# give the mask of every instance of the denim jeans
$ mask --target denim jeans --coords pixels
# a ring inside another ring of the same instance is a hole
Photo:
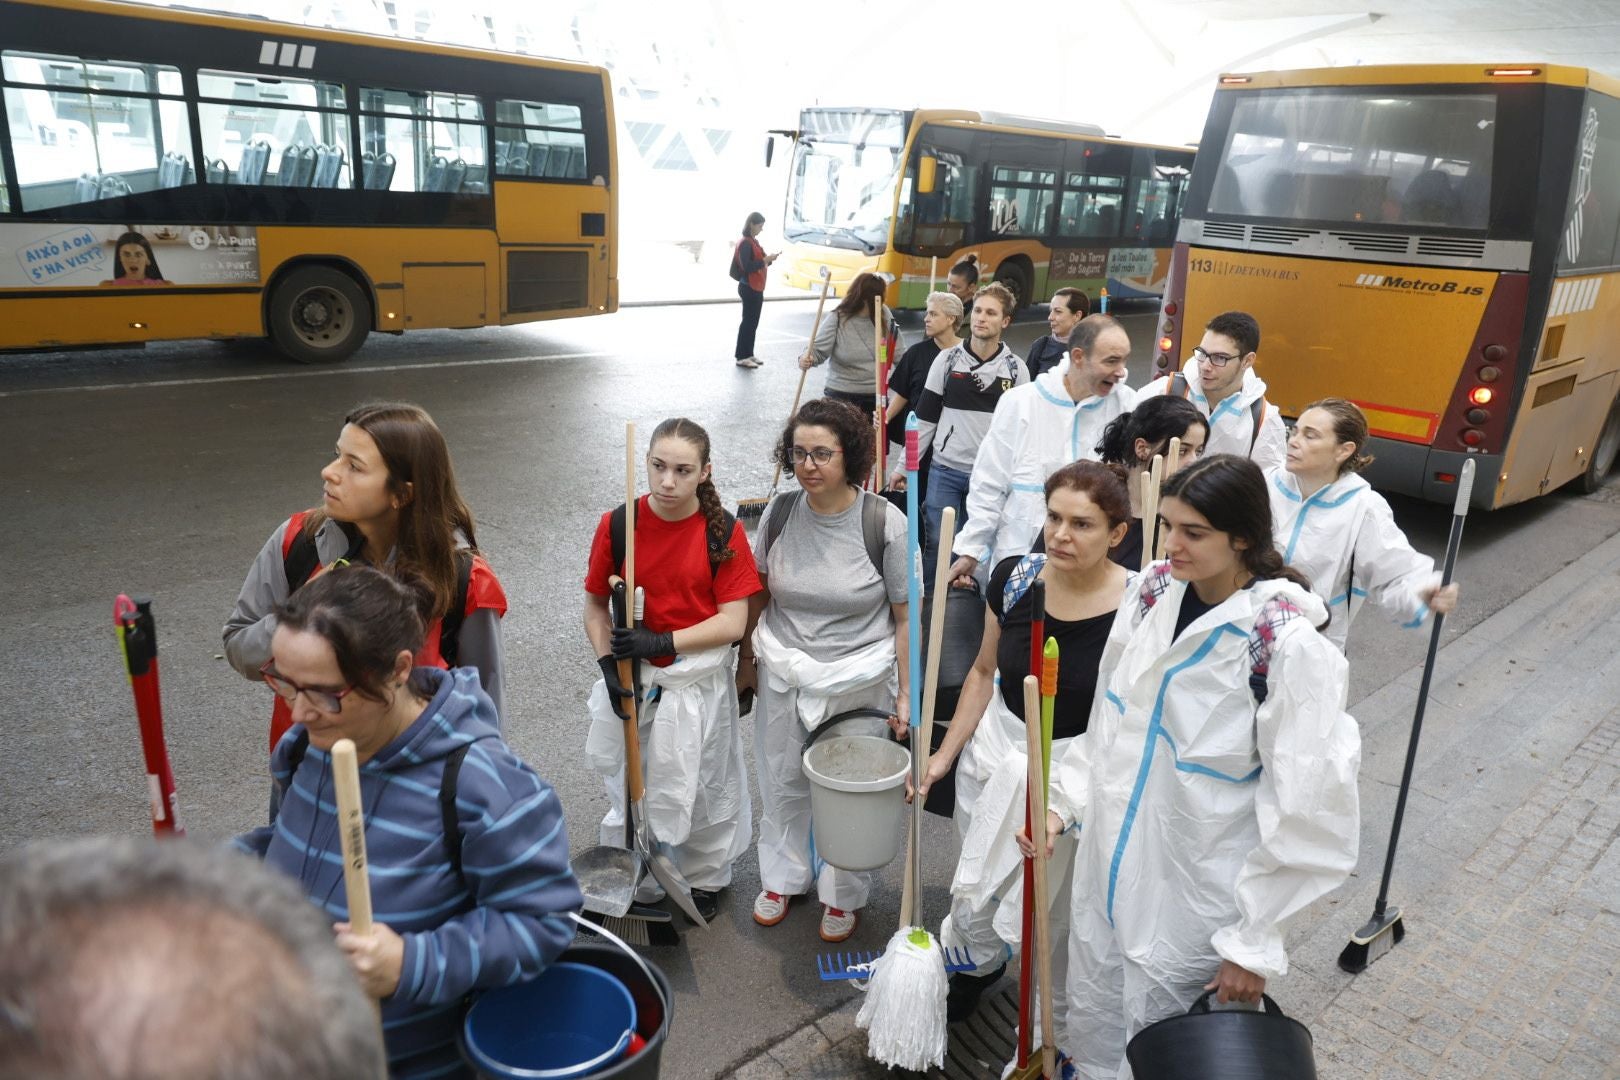
[[[936,462],[932,464],[925,493],[925,511],[926,533],[924,547],[924,583],[926,592],[931,592],[934,580],[936,559],[942,555],[949,560],[951,552],[940,552],[938,548],[943,509],[953,506],[957,512],[956,527],[958,534],[966,522],[966,501],[971,474]]]
[[[742,302],[742,316],[738,331],[735,353],[737,360],[754,356],[756,333],[762,311],[763,293],[754,291],[745,281],[738,284],[738,292]]]

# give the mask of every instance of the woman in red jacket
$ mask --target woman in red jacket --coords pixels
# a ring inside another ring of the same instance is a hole
[[[767,256],[757,239],[765,221],[764,216],[757,211],[749,214],[733,256],[734,262],[733,276],[738,280],[738,291],[743,308],[735,352],[736,365],[746,368],[758,368],[763,364],[754,354],[756,333],[762,308],[767,268],[777,259],[777,254]]]
[[[431,417],[419,407],[401,402],[360,406],[344,418],[332,460],[321,470],[322,505],[293,514],[271,534],[251,566],[223,633],[226,658],[245,677],[258,683],[277,624],[273,609],[324,569],[340,561],[365,562],[389,571],[410,572],[424,580],[434,594],[433,616],[415,662],[420,666],[477,668],[482,687],[495,703],[497,720],[503,717],[503,653],[500,622],[508,603],[497,577],[477,550],[472,515],[457,490],[447,444]],[[271,748],[291,724],[289,709],[278,697],[271,716]]]

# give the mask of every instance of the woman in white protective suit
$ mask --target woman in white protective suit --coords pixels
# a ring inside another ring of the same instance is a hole
[[[958,756],[954,819],[963,845],[953,882],[951,910],[939,931],[942,946],[965,948],[977,968],[951,976],[946,1010],[952,1022],[971,1016],[982,993],[1001,976],[1020,932],[1021,860],[1013,835],[1023,816],[1026,768],[1023,680],[1031,672],[1032,586],[1039,579],[1045,587],[1045,636],[1056,639],[1059,649],[1058,685],[1054,705],[1054,761],[1069,741],[1085,732],[1094,695],[1099,661],[1130,576],[1125,568],[1109,558],[1109,550],[1124,534],[1132,510],[1121,467],[1080,461],[1060,468],[1045,482],[1044,552],[1006,558],[991,571],[987,601],[994,619],[986,619],[981,646],[939,750],[929,758],[922,793],[947,774]],[[1073,837],[1063,838],[1051,871],[1054,934],[1061,937],[1067,930]],[[1055,1015],[1061,1024],[1062,1001],[1057,999]],[[1066,967],[1057,956],[1056,978]]]
[[[1222,1001],[1257,1002],[1266,982],[1287,972],[1283,923],[1348,878],[1357,855],[1359,733],[1345,710],[1346,659],[1315,627],[1327,618],[1325,604],[1299,582],[1273,545],[1265,478],[1247,458],[1219,455],[1192,464],[1168,479],[1160,505],[1169,558],[1145,570],[1118,611],[1099,670],[1097,695],[1086,734],[1074,740],[1055,766],[1046,837],[1080,826],[1073,881],[1064,1048],[1090,1080],[1131,1076],[1124,1054],[1128,1039],[1148,1024],[1184,1011],[1208,988]]]
[[[1455,608],[1459,588],[1454,584],[1442,588],[1431,558],[1414,550],[1395,522],[1388,503],[1357,473],[1374,460],[1360,452],[1369,433],[1366,418],[1358,407],[1345,399],[1329,398],[1310,404],[1300,415],[1288,442],[1285,466],[1267,471],[1276,544],[1287,563],[1306,577],[1334,615],[1325,634],[1343,652],[1352,621],[1369,598],[1395,617],[1404,628],[1420,628],[1434,611],[1445,615]]]
[[[889,723],[899,733],[908,722],[908,679],[907,650],[907,581],[913,553],[907,542],[905,516],[886,500],[856,486],[872,469],[876,445],[869,417],[847,402],[824,398],[805,403],[783,431],[775,451],[778,462],[791,469],[802,490],[779,495],[766,509],[756,532],[765,591],[752,603],[759,615],[739,667],[739,690],[757,689],[754,752],[762,805],[758,847],[762,888],[752,909],[756,922],[771,927],[785,919],[790,898],[816,887],[823,909],[819,935],[826,941],[843,941],[852,934],[869,894],[871,875],[837,869],[818,858],[812,830],[809,783],[800,766],[806,734],[839,713],[864,707],[890,712]]]
[[[750,598],[761,586],[742,526],[723,510],[712,477],[709,437],[702,427],[682,417],[664,421],[654,431],[646,459],[651,492],[637,501],[635,520],[636,575],[647,601],[635,629],[615,628],[610,610],[609,576],[623,573],[624,507],[602,515],[592,543],[585,586],[584,628],[604,677],[591,690],[587,757],[604,779],[612,806],[601,825],[601,843],[618,846],[624,839],[623,702],[632,690],[619,684],[617,660],[632,657],[645,695],[638,716],[646,783],[645,806],[654,835],[672,846],[674,861],[691,887],[694,904],[706,920],[713,920],[719,892],[730,884],[733,862],[751,843],[751,807],[740,739],[732,645],[744,635]],[[661,892],[650,876],[642,883],[638,901],[656,902]]]

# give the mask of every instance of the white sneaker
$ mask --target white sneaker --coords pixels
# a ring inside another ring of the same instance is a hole
[[[737,358],[735,362],[738,367],[750,369],[758,368],[762,365],[755,357],[746,357],[744,358]]]
[[[788,898],[784,895],[769,891],[762,891],[756,898],[753,909],[753,916],[756,922],[764,926],[773,926],[781,922],[785,916],[788,906]]]
[[[765,360],[757,356],[751,356],[748,358],[754,361],[755,366],[764,366]]]
[[[853,911],[847,912],[829,906],[825,908],[820,924],[820,935],[823,940],[832,943],[842,942],[852,936],[858,921],[858,912]]]

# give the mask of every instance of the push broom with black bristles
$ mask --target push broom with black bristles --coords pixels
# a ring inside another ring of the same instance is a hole
[[[758,521],[767,506],[777,493],[783,470],[783,462],[777,461],[770,489],[765,497],[740,500],[734,516],[748,527]],[[819,268],[822,288],[806,349],[807,353],[813,351],[830,285],[830,270],[824,265]],[[788,420],[789,424],[797,413],[808,373],[808,368],[802,368]]]
[[[1398,841],[1415,764],[1421,729],[1445,617],[1437,612],[1434,617],[1425,664],[1416,701],[1415,712],[1379,890],[1373,914],[1367,923],[1354,933],[1338,958],[1339,967],[1352,974],[1359,974],[1405,938],[1401,908],[1389,906],[1388,897]],[[1442,589],[1451,583],[1473,486],[1474,462],[1467,459],[1461,469],[1441,580]]]

